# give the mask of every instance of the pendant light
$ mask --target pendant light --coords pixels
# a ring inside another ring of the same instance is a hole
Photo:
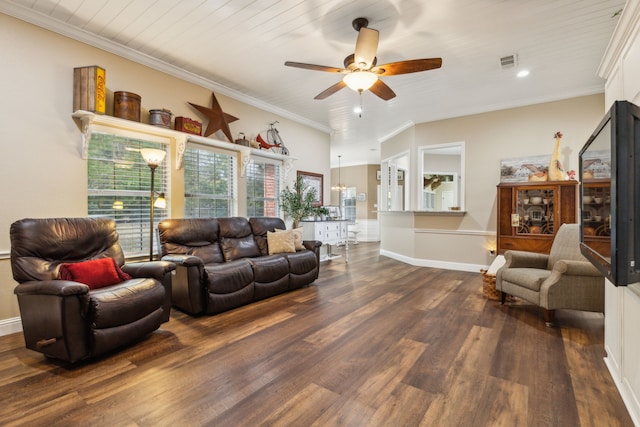
[[[339,162],[338,173],[339,177],[338,178],[338,184],[334,186],[332,186],[332,190],[337,191],[341,191],[346,190],[346,186],[345,185],[341,183],[341,155],[338,155]]]

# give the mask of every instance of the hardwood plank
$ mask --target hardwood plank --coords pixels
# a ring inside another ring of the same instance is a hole
[[[411,266],[379,255],[377,244],[363,242],[351,248],[349,265],[338,259],[322,265],[319,279],[311,286],[215,316],[192,317],[174,309],[170,322],[139,343],[103,357],[72,366],[47,359],[27,349],[20,333],[0,338],[0,425],[128,425],[135,426],[204,425],[309,426],[357,425],[378,426],[398,425],[549,426],[629,426],[633,425],[603,361],[604,320],[600,314],[558,310],[558,328],[545,328],[540,309],[520,302],[504,305],[483,298],[481,274]]]

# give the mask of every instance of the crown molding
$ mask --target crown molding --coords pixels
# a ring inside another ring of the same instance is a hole
[[[623,58],[629,48],[627,43],[637,35],[640,21],[640,1],[627,1],[610,40],[598,70],[597,75],[607,80],[615,68],[619,60]]]
[[[72,39],[89,45],[183,80],[192,83],[259,109],[267,111],[301,124],[329,134],[331,133],[331,128],[322,124],[303,117],[232,89],[213,81],[165,62],[82,29],[70,25],[64,22],[20,5],[2,0],[0,4],[0,12],[13,17]]]
[[[378,143],[382,143],[393,137],[410,128],[416,125],[413,121],[408,121],[394,130],[378,139]]]

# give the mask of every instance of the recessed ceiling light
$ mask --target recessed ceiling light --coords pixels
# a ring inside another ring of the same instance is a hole
[[[530,74],[529,70],[522,70],[517,73],[517,77],[522,78],[528,76]]]

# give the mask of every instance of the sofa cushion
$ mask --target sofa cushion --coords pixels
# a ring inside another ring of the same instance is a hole
[[[255,287],[254,300],[258,300],[266,298],[285,292],[289,289],[289,263],[283,255],[272,255],[270,256],[263,256],[255,258],[249,260],[252,266],[255,280]]]
[[[295,249],[298,250],[302,250],[306,249],[303,243],[303,230],[302,226],[291,230],[293,234],[294,240]],[[275,231],[284,231],[280,229],[279,229],[275,229]]]
[[[224,258],[227,262],[242,258],[256,257],[261,255],[260,251],[254,239],[249,221],[245,218],[239,217],[233,217],[229,218],[218,218],[220,234],[220,244]]]
[[[286,228],[284,221],[280,218],[276,217],[251,217],[249,221],[256,242],[262,255],[264,256],[269,254],[267,238],[267,232],[272,232],[278,229],[282,230]]]
[[[204,264],[225,262],[219,243],[219,228],[218,221],[213,218],[190,218],[188,219],[170,219],[161,221],[158,226],[160,237],[162,253],[163,256],[170,254],[193,255],[202,259]]]
[[[290,272],[290,277],[289,290],[298,289],[311,283],[317,278],[317,258],[315,253],[309,250],[299,251],[292,254],[282,254],[288,260]]]
[[[86,284],[92,289],[96,289],[107,286],[110,286],[132,278],[131,276],[121,270],[113,258],[100,258],[97,259],[74,263],[67,263],[61,264],[59,271],[59,278],[63,280],[68,280]]]
[[[251,265],[248,260],[241,259],[225,263],[209,265],[205,266],[207,285],[206,283],[205,310],[207,314],[212,314],[221,312],[235,308],[250,303],[254,297],[254,273]]]
[[[272,232],[267,232],[268,251],[269,255],[281,253],[292,253],[296,252],[294,237],[292,230],[282,230],[278,231]]]
[[[135,278],[110,287],[105,287],[91,292],[89,296],[89,305],[88,320],[93,329],[104,329],[132,323],[162,308],[165,300],[165,288],[157,280],[149,278]]]

